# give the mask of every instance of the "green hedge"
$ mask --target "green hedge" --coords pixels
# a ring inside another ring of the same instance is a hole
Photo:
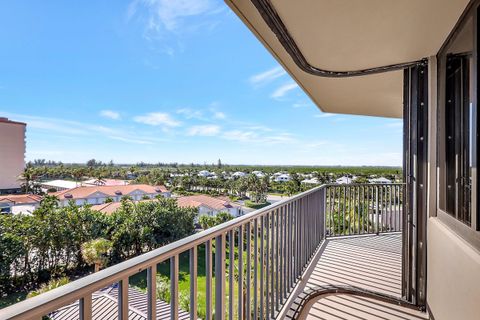
[[[254,202],[250,200],[246,200],[244,203],[245,206],[251,208],[255,209],[259,209],[267,206],[271,204],[269,202],[259,203]]]

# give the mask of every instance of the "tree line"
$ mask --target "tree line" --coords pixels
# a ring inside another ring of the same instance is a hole
[[[51,279],[86,271],[88,266],[82,255],[82,245],[95,239],[102,238],[111,242],[111,249],[108,254],[108,264],[111,265],[185,237],[194,233],[194,223],[197,212],[195,208],[179,208],[175,200],[161,197],[153,201],[134,203],[126,199],[122,201],[121,208],[109,216],[94,210],[89,206],[80,207],[71,202],[67,207],[59,207],[57,199],[47,195],[32,215],[0,215],[0,292],[5,293],[22,290],[30,290]]]

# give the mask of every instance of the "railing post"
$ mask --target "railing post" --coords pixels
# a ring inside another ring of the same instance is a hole
[[[126,277],[118,282],[118,319],[121,320],[128,320],[128,316],[129,310],[128,301],[129,281],[128,277]]]
[[[197,246],[192,247],[190,250],[190,258],[189,262],[190,264],[189,268],[190,274],[190,320],[198,320],[197,309],[197,274],[198,268],[197,264],[198,258]]]
[[[150,320],[155,320],[156,318],[156,264],[147,268],[147,319]]]
[[[379,214],[380,216],[379,203],[378,186],[375,186],[375,230],[377,235],[378,235],[380,231],[379,222]]]
[[[212,291],[211,293],[212,287],[212,240],[208,240],[205,244],[206,248],[205,252],[206,256],[206,264],[205,262],[206,270],[206,318],[207,320],[211,320],[212,318]]]
[[[222,234],[216,237],[215,252],[215,319],[221,320],[225,320],[225,234]]]
[[[177,255],[170,258],[170,273],[171,291],[170,295],[171,309],[171,319],[177,320],[179,316],[179,290],[178,286],[179,282],[178,275],[179,277],[179,256]]]
[[[79,300],[79,314],[80,320],[91,320],[92,318],[92,294],[88,294]]]

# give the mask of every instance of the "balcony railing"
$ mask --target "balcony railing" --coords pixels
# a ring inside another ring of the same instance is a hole
[[[147,319],[157,319],[156,277],[158,264],[169,260],[170,268],[170,318],[178,319],[180,310],[179,301],[179,255],[185,252],[189,252],[190,296],[189,318],[198,320],[198,246],[205,246],[205,260],[206,296],[205,307],[207,319],[227,319],[268,319],[277,317],[311,259],[326,236],[332,236],[395,231],[400,230],[403,185],[399,184],[384,185],[328,185],[315,188],[288,199],[183,239],[93,274],[46,293],[0,310],[0,319],[39,319],[70,303],[78,301],[78,319],[91,319],[93,315],[92,294],[107,286],[118,284],[118,319],[127,319],[129,312],[128,278],[142,271],[147,270]]]

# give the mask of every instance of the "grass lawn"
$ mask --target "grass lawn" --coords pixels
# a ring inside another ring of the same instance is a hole
[[[205,246],[201,244],[198,248],[197,283],[198,303],[197,308],[199,318],[205,319],[206,301],[206,289]],[[179,292],[180,308],[186,311],[188,307],[184,306],[190,302],[190,285],[189,262],[189,253],[185,252],[180,255],[179,268]],[[146,280],[146,270],[130,277],[129,281],[130,285],[134,286],[145,292],[147,287]],[[157,279],[160,278],[168,282],[170,277],[170,263],[167,261],[157,265]],[[229,278],[228,274],[229,268],[229,251],[227,245],[226,258],[226,282],[225,287],[226,295],[225,304],[228,318],[229,293]],[[238,289],[238,269],[235,267],[234,286],[234,317],[237,317],[238,307],[237,303]],[[215,256],[214,257],[215,249],[213,246],[212,269],[212,310],[214,310],[215,304],[215,276],[214,272]],[[238,266],[238,248],[235,246],[235,265]],[[253,280],[251,286],[251,296],[253,300]],[[253,256],[253,238],[252,241],[252,267],[254,259]],[[246,262],[246,254],[244,251],[243,256],[243,261]],[[257,272],[260,273],[260,264]],[[253,279],[253,266],[251,273]],[[244,278],[246,272],[244,269]],[[258,288],[261,286],[258,283]]]

